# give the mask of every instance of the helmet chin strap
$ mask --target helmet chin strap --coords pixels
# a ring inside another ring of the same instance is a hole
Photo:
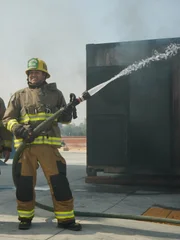
[[[27,82],[29,87],[32,88],[38,88],[44,85],[45,84],[47,84],[46,79],[43,80],[36,83],[31,83],[29,80],[29,78],[27,78]]]

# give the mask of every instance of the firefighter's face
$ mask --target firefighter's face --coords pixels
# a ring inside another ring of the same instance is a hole
[[[45,81],[46,77],[46,74],[44,72],[36,70],[33,70],[29,71],[29,82],[33,84],[39,83]]]

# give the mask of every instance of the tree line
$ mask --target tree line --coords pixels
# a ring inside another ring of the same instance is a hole
[[[86,121],[83,121],[85,122],[78,124],[80,125],[76,125],[73,123],[66,125],[59,124],[60,129],[61,131],[61,135],[64,136],[86,136]]]

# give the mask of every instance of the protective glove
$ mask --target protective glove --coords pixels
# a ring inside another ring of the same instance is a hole
[[[68,107],[68,109],[66,106],[62,112],[61,117],[60,115],[60,120],[61,122],[65,122],[66,123],[71,122],[72,118],[73,108],[72,107]]]
[[[65,115],[69,115],[73,117],[73,119],[76,119],[77,117],[77,111],[76,106],[73,106],[70,102],[64,109],[63,114]]]
[[[33,134],[33,130],[30,126],[28,127],[24,127],[24,125],[20,124],[16,124],[15,126],[14,124],[12,131],[13,129],[13,133],[17,139],[22,138],[24,140],[26,141],[24,142],[30,143],[34,141],[35,137],[34,132]]]
[[[66,107],[65,106],[62,114],[65,115],[72,115],[72,114],[74,110],[74,106],[68,105]]]

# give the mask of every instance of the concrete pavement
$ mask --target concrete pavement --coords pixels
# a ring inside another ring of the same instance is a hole
[[[17,239],[50,239],[54,240],[59,239],[65,240],[70,239],[87,239],[91,239],[126,240],[167,239],[167,240],[180,239],[180,226],[176,226],[164,224],[118,219],[109,219],[85,217],[77,217],[77,221],[81,222],[84,229],[80,232],[73,232],[66,230],[57,229],[53,213],[40,209],[36,208],[36,212],[32,229],[25,231],[21,231],[17,229],[18,223],[17,219],[15,193],[11,175],[11,160],[7,166],[1,166],[0,185],[0,239],[14,240]],[[94,184],[86,184],[84,180],[86,175],[85,171],[86,153],[74,153],[64,152],[63,154],[66,159],[68,167],[68,176],[70,184],[75,200],[75,211],[81,211],[122,214],[131,214],[140,215],[150,207],[154,205],[161,205],[180,209],[180,191],[158,188],[147,188],[139,186],[96,185]],[[37,201],[44,204],[52,206],[51,199],[48,186],[40,168],[38,171],[38,178],[36,190],[37,197]]]

